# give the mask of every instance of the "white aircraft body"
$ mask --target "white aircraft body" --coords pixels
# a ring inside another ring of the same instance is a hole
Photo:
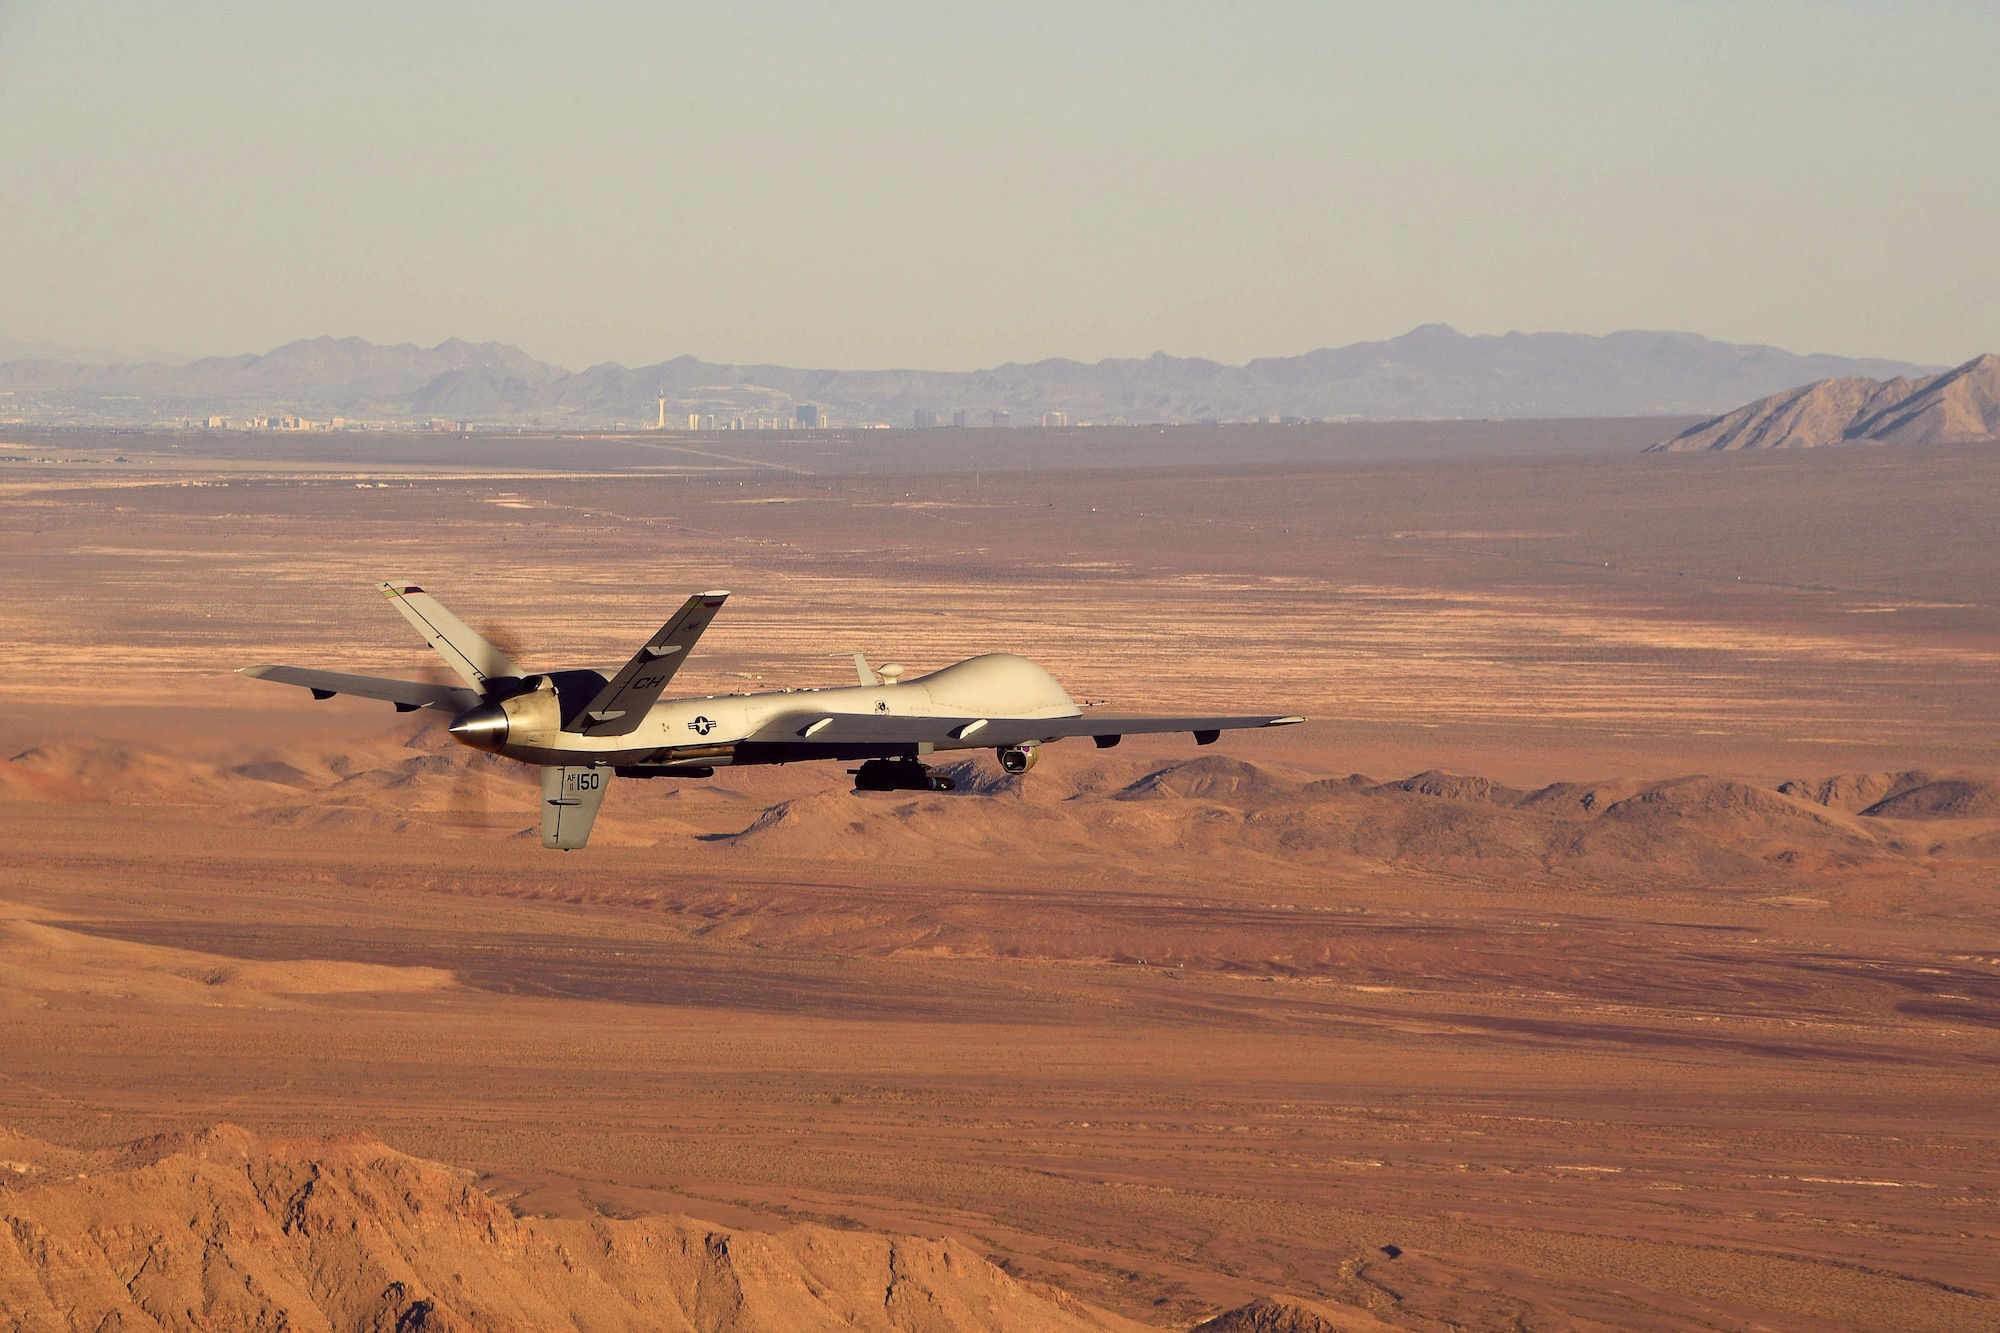
[[[674,699],[660,697],[729,594],[718,590],[693,596],[614,676],[583,668],[535,673],[525,671],[420,588],[405,582],[377,586],[466,683],[460,687],[280,665],[242,667],[241,674],[309,689],[319,699],[344,694],[392,702],[400,712],[428,708],[453,714],[448,730],[461,744],[542,768],[542,845],[566,850],[584,847],[611,778],[709,777],[718,766],[857,760],[856,791],[951,790],[953,783],[920,761],[939,752],[992,748],[1006,773],[1026,773],[1036,762],[1036,745],[1088,735],[1103,749],[1128,734],[1190,731],[1199,744],[1213,743],[1223,730],[1297,724],[1300,716],[1134,717],[1087,715],[1050,674],[1026,658],[1002,653],[980,655],[905,682],[895,663],[874,669],[856,652],[857,686]]]

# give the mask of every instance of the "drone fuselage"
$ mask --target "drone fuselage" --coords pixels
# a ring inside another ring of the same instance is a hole
[[[520,693],[470,709],[450,725],[453,736],[467,746],[535,765],[605,765],[648,768],[667,776],[674,770],[803,760],[917,757],[939,751],[1005,747],[1039,741],[1035,722],[1080,717],[1082,710],[1050,674],[1032,661],[1012,654],[986,654],[907,681],[874,685],[722,695],[657,701],[634,730],[608,735],[576,712],[603,680],[594,673],[559,673],[522,679]],[[866,722],[899,719],[898,731],[909,733],[909,719],[938,719],[935,735],[923,740],[871,738]]]

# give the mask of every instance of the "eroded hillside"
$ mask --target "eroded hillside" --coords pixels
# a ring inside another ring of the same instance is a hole
[[[225,1123],[196,1134],[168,1135],[96,1153],[62,1150],[15,1135],[0,1136],[0,1323],[12,1330],[158,1330],[176,1333],[239,1333],[283,1328],[308,1333],[495,1333],[499,1330],[701,1330],[705,1333],[884,1330],[932,1333],[1102,1333],[1139,1327],[1044,1286],[1018,1281],[959,1243],[799,1226],[774,1234],[744,1233],[683,1217],[596,1217],[584,1222],[517,1216],[480,1189],[470,1174],[398,1153],[371,1139],[273,1142]]]

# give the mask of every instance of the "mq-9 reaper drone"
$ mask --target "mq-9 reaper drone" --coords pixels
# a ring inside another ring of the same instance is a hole
[[[240,674],[309,689],[320,700],[343,694],[392,702],[400,712],[428,708],[454,715],[448,732],[463,745],[541,767],[543,846],[566,850],[584,847],[612,775],[630,778],[711,777],[716,767],[828,760],[861,762],[853,772],[856,791],[950,791],[954,783],[920,761],[938,752],[993,748],[1004,771],[1020,775],[1034,766],[1037,744],[1089,735],[1101,749],[1116,745],[1125,734],[1191,732],[1198,744],[1214,743],[1223,730],[1299,724],[1300,716],[1136,717],[1088,716],[1045,669],[1015,654],[986,653],[907,681],[895,663],[873,669],[856,653],[857,686],[662,700],[662,693],[729,594],[719,590],[694,596],[611,678],[591,668],[528,673],[416,585],[383,582],[379,588],[465,682],[464,687],[405,681],[283,665],[244,667]]]

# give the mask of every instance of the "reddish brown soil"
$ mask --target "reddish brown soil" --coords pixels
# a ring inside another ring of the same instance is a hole
[[[124,473],[9,464],[0,512],[15,670],[1,688],[0,1121],[74,1151],[230,1120],[262,1135],[358,1133],[477,1172],[482,1189],[526,1215],[687,1214],[758,1232],[802,1222],[940,1237],[1124,1317],[1180,1328],[1272,1291],[1409,1328],[1988,1328],[2000,1319],[2000,1153],[1990,1112],[2000,1061],[2000,606],[2000,461],[1975,451],[1368,462],[1277,469],[946,477],[430,478],[383,465],[384,490],[244,464],[132,463]],[[434,723],[228,676],[257,660],[429,670],[370,581],[410,575],[473,620],[499,620],[536,665],[611,664],[694,587],[737,593],[686,679],[695,691],[836,681],[855,648],[924,668],[988,647],[1029,653],[1084,696],[1131,707],[1273,706],[1314,715],[1290,733],[1051,750],[1027,779],[945,797],[849,796],[837,768],[723,772],[710,784],[621,783],[587,852],[557,857],[525,838],[534,792],[522,772],[444,744]]]

